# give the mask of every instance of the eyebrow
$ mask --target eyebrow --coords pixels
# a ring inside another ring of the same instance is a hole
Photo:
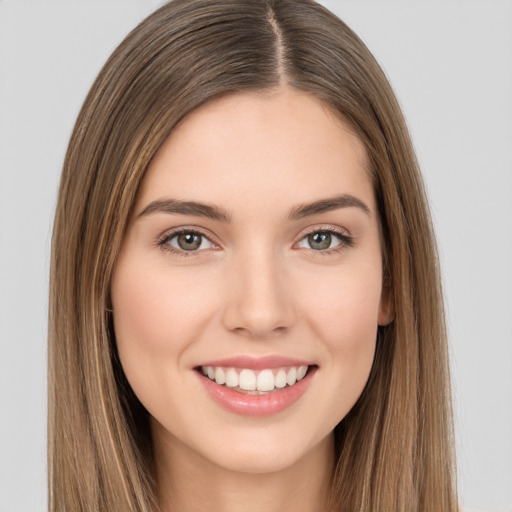
[[[231,216],[228,211],[217,206],[193,201],[183,201],[172,199],[162,199],[151,202],[147,205],[138,216],[138,218],[155,213],[161,213],[185,215],[189,215],[207,218],[218,221],[227,223],[231,221]]]
[[[139,218],[145,216],[155,213],[161,213],[183,215],[189,215],[207,218],[226,223],[230,223],[232,216],[228,211],[218,206],[200,202],[192,201],[184,201],[168,198],[153,201],[146,206],[138,216]],[[356,197],[348,194],[345,194],[331,198],[324,199],[296,206],[291,211],[288,217],[290,220],[294,220],[343,208],[355,207],[370,215],[370,209],[365,203]]]
[[[371,214],[369,207],[362,201],[356,197],[349,194],[345,194],[338,196],[300,205],[292,209],[289,216],[290,219],[295,220],[314,215],[348,207],[355,207],[360,209],[364,212],[369,215]]]

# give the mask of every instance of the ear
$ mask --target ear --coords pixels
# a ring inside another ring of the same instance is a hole
[[[393,295],[391,284],[389,279],[384,279],[379,306],[378,317],[378,325],[383,326],[387,325],[393,321],[395,316],[394,296]]]

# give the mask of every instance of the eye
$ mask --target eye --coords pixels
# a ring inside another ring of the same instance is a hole
[[[204,235],[195,231],[189,230],[184,230],[177,232],[171,233],[165,236],[158,244],[163,248],[175,252],[195,252],[201,250],[213,248],[214,244]]]
[[[309,249],[320,252],[321,251],[340,250],[346,247],[349,247],[353,245],[353,239],[349,236],[333,230],[319,230],[310,233],[300,240],[297,247]]]

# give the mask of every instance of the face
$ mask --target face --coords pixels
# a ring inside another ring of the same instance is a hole
[[[374,355],[377,325],[390,322],[388,304],[382,289],[382,261],[376,205],[363,145],[349,129],[321,103],[307,94],[283,88],[271,93],[233,95],[216,100],[193,112],[175,129],[154,158],[142,182],[111,283],[116,340],[123,369],[135,393],[150,414],[156,441],[185,451],[226,469],[248,472],[277,471],[292,465],[331,440],[333,429],[354,405],[367,382]]]

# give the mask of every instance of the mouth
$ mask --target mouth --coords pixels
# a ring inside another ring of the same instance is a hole
[[[309,387],[318,368],[316,364],[279,358],[253,360],[248,358],[235,359],[208,363],[193,368],[207,393],[216,403],[229,412],[245,416],[269,416],[287,410],[304,395]]]
[[[237,392],[252,395],[262,395],[278,391],[293,386],[304,378],[311,367],[307,365],[301,365],[299,366],[285,366],[277,368],[267,368],[256,370],[249,368],[240,368],[217,366],[200,366],[198,369],[203,375],[220,386],[224,386]]]

